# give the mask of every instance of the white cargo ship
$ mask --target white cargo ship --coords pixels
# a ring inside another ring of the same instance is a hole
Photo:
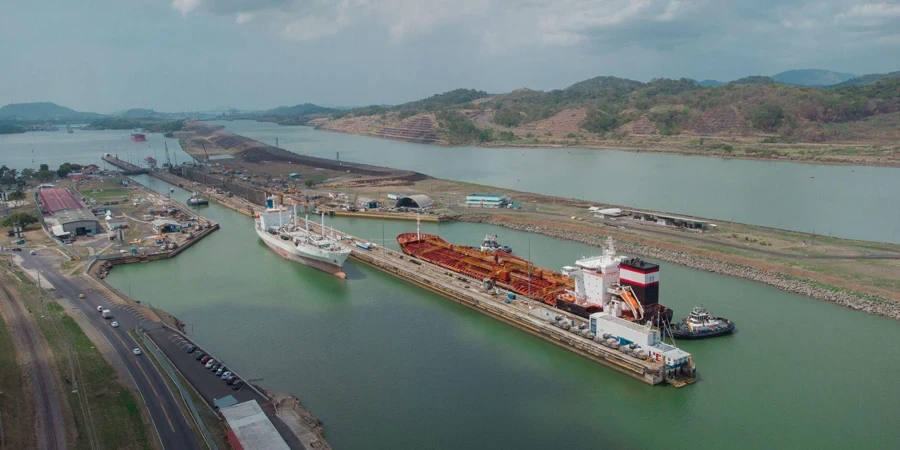
[[[257,214],[255,220],[256,233],[268,247],[286,259],[315,268],[342,278],[346,277],[342,267],[351,252],[350,248],[344,245],[334,236],[328,236],[324,224],[324,214],[322,218],[321,234],[315,234],[309,231],[309,219],[304,217],[302,227],[296,214],[287,211],[280,206],[276,208],[271,199],[268,199],[266,212]]]

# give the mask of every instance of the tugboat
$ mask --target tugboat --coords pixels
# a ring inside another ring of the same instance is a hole
[[[688,317],[683,319],[680,323],[673,323],[671,327],[672,336],[677,339],[693,340],[720,336],[730,334],[735,330],[735,322],[724,318],[710,316],[704,307],[694,307]]]
[[[205,206],[209,204],[208,200],[204,199],[205,198],[200,197],[198,193],[194,192],[190,198],[186,202],[187,205],[192,206]]]
[[[484,252],[492,253],[499,250],[505,253],[512,254],[512,249],[508,246],[500,245],[497,240],[497,235],[488,234],[485,237],[480,248],[481,251]]]

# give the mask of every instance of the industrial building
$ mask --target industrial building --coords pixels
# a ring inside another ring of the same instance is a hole
[[[422,194],[414,194],[399,198],[396,204],[397,207],[404,207],[416,209],[423,209],[432,207],[434,205],[434,201],[429,196]]]
[[[49,224],[51,229],[54,229],[52,225],[57,225],[61,226],[63,231],[75,235],[95,234],[101,232],[99,221],[88,209],[81,208],[77,209],[70,209],[54,212],[51,217],[44,220]]]
[[[183,228],[181,223],[172,220],[166,219],[156,219],[151,222],[154,231],[158,234],[171,233],[176,232],[180,232]]]
[[[227,433],[227,437],[234,448],[276,450],[288,450],[289,447],[255,399],[225,407],[219,408],[220,412],[227,422],[230,429]]]
[[[471,207],[494,208],[506,208],[511,202],[510,196],[499,194],[484,194],[474,193],[466,196],[466,206]]]
[[[621,217],[624,215],[623,211],[619,208],[612,208],[602,209],[595,207],[589,208],[589,212],[595,217],[607,219],[612,219]]]
[[[625,209],[623,213],[631,219],[652,222],[661,225],[671,226],[700,231],[709,229],[710,225],[708,221],[677,216],[651,212]]]
[[[57,236],[62,237],[67,233],[74,235],[95,234],[100,232],[100,225],[93,213],[82,205],[69,190],[56,188],[44,188],[39,191],[38,195],[41,205],[40,209],[43,214],[52,216],[44,220]],[[57,233],[60,229],[55,226],[61,227],[62,233]]]

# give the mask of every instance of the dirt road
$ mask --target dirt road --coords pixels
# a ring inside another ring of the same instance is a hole
[[[35,422],[39,448],[46,449],[64,449],[68,448],[62,404],[63,395],[58,384],[57,372],[49,362],[51,351],[42,339],[36,324],[10,288],[0,279],[0,300],[17,350],[23,356],[25,373],[31,378],[31,387],[36,413]]]

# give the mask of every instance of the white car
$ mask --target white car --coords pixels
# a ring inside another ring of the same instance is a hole
[[[141,348],[134,348],[133,351],[134,355],[141,355],[142,353],[143,352],[139,349]]]
[[[111,324],[111,325],[113,328],[117,328],[119,327],[119,323],[117,321],[113,321]]]
[[[104,308],[103,306],[97,306],[97,310],[98,312],[102,312]]]
[[[35,250],[31,250],[30,253],[30,255],[36,255],[36,251]]]
[[[225,372],[221,374],[221,379],[225,380],[226,379],[233,374],[229,371],[225,371]]]

